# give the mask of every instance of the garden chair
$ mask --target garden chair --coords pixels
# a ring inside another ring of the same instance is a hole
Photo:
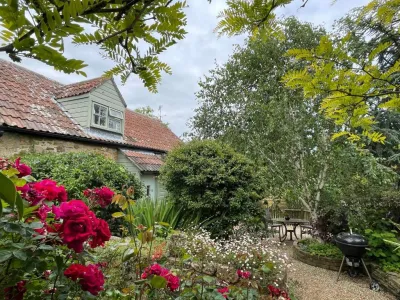
[[[305,210],[304,212],[303,210],[303,219],[309,220],[310,221],[309,224],[301,224],[300,227],[300,236],[301,240],[303,238],[303,234],[307,234],[313,237],[314,227],[311,223],[311,216],[310,212]]]
[[[281,224],[274,223],[272,216],[275,215],[272,211],[272,214],[269,208],[266,209],[265,218],[266,230],[270,229],[274,238],[275,234],[275,230],[278,229],[278,232],[279,240],[281,240],[281,233],[283,225]]]

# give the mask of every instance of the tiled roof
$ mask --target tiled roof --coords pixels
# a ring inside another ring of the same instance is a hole
[[[158,149],[164,151],[168,151],[181,143],[181,140],[164,124],[160,120],[126,109],[125,114],[125,139],[134,145],[154,149]]]
[[[98,86],[108,79],[103,77],[68,85],[64,85],[13,63],[0,59],[0,126],[33,131],[45,134],[56,134],[73,138],[77,137],[87,140],[100,141],[133,148],[143,148],[165,152],[171,149],[180,142],[179,138],[166,126],[156,119],[126,109],[125,135],[120,141],[97,135],[79,126],[55,99],[56,95],[61,98],[86,93]]]
[[[159,171],[161,167],[164,163],[160,156],[152,154],[147,154],[139,152],[133,151],[124,151],[125,155],[141,169],[141,171]]]
[[[67,85],[62,86],[61,88],[57,89],[55,93],[55,97],[58,99],[70,97],[85,94],[89,92],[95,88],[99,86],[106,81],[110,79],[111,78],[101,77],[100,77],[88,80]]]
[[[57,133],[82,137],[87,137],[86,133],[83,132],[76,123],[67,116],[53,98],[54,92],[63,85],[52,80],[14,64],[0,59],[0,125],[5,125],[13,127],[38,131]]]

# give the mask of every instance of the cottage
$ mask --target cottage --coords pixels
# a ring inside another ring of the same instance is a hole
[[[146,188],[147,195],[152,199],[161,198],[166,194],[158,179],[159,170],[168,151],[180,143],[179,138],[167,127],[160,120],[129,110],[113,79],[102,77],[67,85],[62,84],[15,64],[0,59],[0,157],[7,157],[34,152],[76,152],[87,151],[99,153],[116,161],[141,178]]]

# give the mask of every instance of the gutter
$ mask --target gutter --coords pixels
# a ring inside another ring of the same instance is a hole
[[[119,148],[126,148],[134,150],[149,150],[163,154],[168,152],[162,150],[145,147],[139,146],[135,146],[128,144],[102,140],[93,139],[85,137],[63,134],[55,133],[43,131],[39,131],[22,128],[13,127],[5,126],[0,125],[0,137],[2,137],[4,132],[13,132],[26,134],[45,137],[55,138],[65,140],[75,141],[87,143],[112,147]]]

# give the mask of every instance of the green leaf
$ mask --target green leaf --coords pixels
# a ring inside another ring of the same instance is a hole
[[[49,245],[43,244],[39,246],[38,249],[41,250],[54,250],[54,247],[53,247]]]
[[[13,168],[10,168],[6,170],[3,170],[1,173],[7,176],[8,177],[12,177],[20,173],[17,169]]]
[[[24,217],[29,215],[33,212],[35,211],[40,207],[38,206],[31,206],[24,209]]]
[[[208,283],[211,284],[209,283],[215,282],[215,278],[210,276],[203,276],[203,280]]]
[[[28,256],[26,252],[22,250],[15,250],[17,251],[13,251],[13,255],[17,258],[24,261],[26,260]]]
[[[16,204],[18,215],[18,219],[21,220],[23,216],[24,212],[24,205],[23,200],[20,194],[18,192],[16,195]]]
[[[167,283],[167,281],[164,277],[155,275],[151,280],[150,283],[153,288],[161,289],[166,287]]]
[[[170,227],[170,224],[165,222],[158,222],[158,224],[163,226],[166,227]]]
[[[114,218],[118,218],[123,217],[126,215],[122,212],[116,212],[112,214],[113,219]]]
[[[7,203],[13,208],[15,203],[17,192],[15,187],[12,181],[7,177],[4,174],[0,173],[0,198],[4,200]]]
[[[56,265],[57,263],[57,268],[58,274],[62,273],[62,271],[64,267],[64,262],[62,257],[60,256],[56,256],[55,259]]]
[[[125,251],[123,255],[122,261],[124,262],[128,261],[128,260],[136,255],[137,251],[136,251],[133,249],[129,249]]]
[[[10,259],[12,255],[12,251],[6,250],[0,250],[0,262],[3,262],[9,259],[9,257]]]
[[[24,232],[24,228],[19,224],[13,223],[9,223],[4,226],[4,231],[11,233],[18,233],[22,234]]]

